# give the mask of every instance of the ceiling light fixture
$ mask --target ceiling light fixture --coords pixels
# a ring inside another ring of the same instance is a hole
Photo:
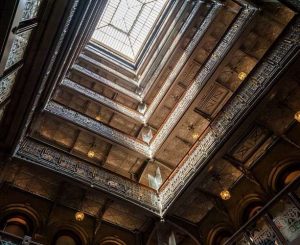
[[[226,190],[221,191],[220,193],[220,197],[224,200],[229,200],[231,197],[231,195],[229,191],[225,189]]]
[[[294,119],[298,121],[299,123],[300,121],[300,111],[297,111],[294,116]]]
[[[198,139],[200,135],[199,134],[194,132],[192,135],[193,140],[194,139]]]
[[[76,221],[83,221],[85,216],[83,212],[81,211],[79,211],[75,213],[75,217]]]
[[[87,154],[89,158],[93,158],[95,156],[95,152],[93,150],[89,150]]]
[[[91,146],[87,154],[88,157],[90,158],[94,158],[95,154],[96,154],[94,149],[95,147],[95,143],[94,141],[91,145]]]
[[[244,72],[240,72],[238,75],[238,77],[240,80],[244,80],[247,76],[248,75]]]
[[[100,114],[99,114],[95,117],[97,121],[101,121],[102,118]]]

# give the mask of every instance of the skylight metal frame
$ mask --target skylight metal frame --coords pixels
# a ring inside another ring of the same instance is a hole
[[[95,30],[90,42],[90,46],[91,45],[98,49],[107,57],[116,61],[123,63],[128,67],[135,70],[137,68],[137,64],[140,61],[141,57],[145,56],[150,45],[157,34],[160,31],[162,24],[168,15],[170,11],[171,7],[177,0],[154,0],[152,1],[148,1],[148,3],[143,3],[146,4],[156,1],[155,2],[159,1],[163,2],[163,7],[158,11],[160,11],[155,20],[151,26],[150,29],[145,36],[136,56],[135,55],[134,59],[127,56],[119,51],[114,49],[108,45],[95,38]],[[132,28],[136,25],[136,20],[140,15],[142,11],[142,8],[140,8],[140,12],[137,14],[136,18],[133,23]],[[105,9],[101,17],[100,16],[100,20],[97,25],[99,27],[99,23],[105,14]],[[117,0],[109,0],[106,6],[106,9],[110,2]],[[143,4],[141,0],[136,0],[142,4]],[[148,15],[152,13],[150,12]],[[121,0],[126,1],[128,0]]]

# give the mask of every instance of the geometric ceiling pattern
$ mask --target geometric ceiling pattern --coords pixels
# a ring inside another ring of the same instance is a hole
[[[149,38],[151,33],[156,26],[156,24],[164,9],[168,1],[164,0],[145,1],[133,0],[122,1],[120,0],[109,0],[102,14],[92,37],[92,41],[93,41],[110,50],[132,61],[134,61],[138,56],[141,50]]]
[[[67,194],[60,201],[93,216],[100,216],[103,220],[131,230],[140,229],[147,223],[148,217],[169,219],[171,214],[200,226],[213,209],[226,214],[222,206],[235,201],[234,188],[246,179],[254,183],[258,189],[260,184],[251,171],[272,144],[280,137],[294,121],[293,114],[299,107],[300,86],[281,91],[282,96],[272,92],[280,84],[276,80],[283,72],[287,60],[299,50],[299,21],[293,9],[278,0],[274,5],[260,2],[255,5],[250,1],[239,0],[217,1],[161,1],[124,0],[118,1],[108,1],[99,20],[96,7],[91,23],[74,22],[83,25],[79,39],[83,45],[74,46],[78,56],[57,52],[63,57],[55,66],[55,75],[40,86],[39,95],[44,93],[40,102],[37,97],[14,149],[14,157],[43,167],[42,174],[34,174],[41,168],[31,166],[21,169],[16,165],[12,172],[11,183],[21,189],[31,188],[33,193],[55,199],[56,190],[61,188],[64,176],[84,184],[81,195],[75,188],[66,188]],[[282,106],[269,107],[269,112],[257,119],[252,119],[252,113],[262,109],[260,101],[265,96],[273,101],[282,97],[285,101],[278,101]],[[119,55],[131,62],[141,60],[137,70],[109,58]],[[3,81],[3,99],[14,84],[12,71]],[[233,196],[225,201],[221,194],[226,191]],[[277,115],[281,120],[269,120]],[[47,169],[52,177],[47,180]],[[72,204],[72,195],[78,203]],[[73,49],[73,47],[63,46],[69,51]],[[91,40],[83,39],[92,34]],[[279,78],[279,82],[291,80]],[[52,74],[50,67],[49,70],[44,74]],[[62,33],[68,33],[67,26]],[[136,205],[142,208],[135,211]],[[147,45],[147,52],[142,51]]]
[[[296,45],[287,33],[286,39],[292,46],[281,48],[287,41],[277,42],[295,14],[286,7],[279,8],[276,14],[280,22],[274,20],[269,9],[265,7],[266,15],[258,15],[258,8],[251,3],[243,0],[227,1],[223,4],[215,1],[205,3],[201,1],[178,1],[170,2],[158,1],[109,1],[97,25],[92,38],[79,53],[75,63],[66,68],[66,75],[53,85],[49,99],[35,115],[28,132],[23,134],[24,138],[15,150],[15,156],[39,164],[120,198],[133,203],[159,216],[164,216],[171,205],[189,182],[197,175],[208,160],[229,136],[231,132],[258,97],[263,95],[265,90],[272,82],[273,75],[281,69],[279,63]],[[161,24],[162,29],[157,33],[138,71],[129,69],[91,49],[97,33],[99,42],[121,55],[130,56],[133,61],[144,46],[167,3],[173,4]],[[222,186],[229,188],[242,173],[225,164],[216,171],[230,177]],[[160,186],[149,185],[149,180],[154,178],[161,173]],[[267,52],[275,43],[281,53]],[[127,45],[131,54],[124,52],[123,48]],[[107,35],[107,42],[99,39]],[[114,44],[121,42],[119,50]],[[123,42],[119,37],[120,32],[124,37]],[[137,41],[133,46],[129,41]],[[234,173],[228,174],[227,169]]]

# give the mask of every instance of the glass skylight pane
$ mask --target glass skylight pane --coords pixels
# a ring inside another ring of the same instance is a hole
[[[150,37],[150,35],[165,7],[168,0],[108,0],[107,4],[97,25],[91,40],[132,61],[135,61],[146,42]]]

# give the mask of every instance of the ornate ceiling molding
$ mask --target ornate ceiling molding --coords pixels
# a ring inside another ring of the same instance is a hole
[[[263,60],[260,66],[255,70],[242,87],[238,95],[234,97],[212,125],[212,129],[205,136],[202,140],[198,142],[193,151],[184,159],[182,163],[171,175],[169,179],[162,187],[159,193],[162,207],[162,213],[164,214],[168,208],[174,201],[177,195],[184,189],[187,184],[198,172],[209,159],[209,158],[229,136],[231,131],[239,124],[245,115],[256,103],[261,98],[262,98],[268,89],[273,83],[275,79],[284,69],[288,64],[287,60],[292,60],[299,51],[300,45],[300,19],[298,18],[289,28],[285,35],[269,54]]]
[[[258,9],[252,8],[242,10],[238,17],[230,29],[218,45],[193,82],[189,88],[188,88],[183,97],[178,103],[173,110],[171,114],[163,125],[158,132],[156,136],[151,143],[150,147],[152,152],[156,152],[166,139],[175,126],[186,111],[190,106],[199,93],[202,89],[204,85],[224,58],[239,36],[242,31],[253,18],[257,10]],[[149,108],[145,115],[146,119],[149,119],[148,113],[154,112]],[[159,94],[163,89],[160,89]]]
[[[15,157],[31,162],[34,164],[39,165],[51,170],[62,174],[87,184],[93,188],[101,190],[133,203],[157,215],[160,213],[158,197],[157,193],[152,189],[130,180],[124,177],[120,176],[98,167],[92,165],[84,161],[80,160],[54,148],[35,141],[29,138],[27,138],[21,145]]]
[[[300,38],[300,20],[298,16],[285,32],[283,37],[277,41],[275,46],[262,61],[260,65],[248,76],[238,93],[228,104],[218,116],[207,133],[204,138],[197,142],[195,146],[188,156],[183,160],[179,167],[172,174],[159,191],[159,195],[153,190],[144,186],[85,162],[53,148],[34,141],[28,138],[23,141],[14,156],[58,172],[81,181],[94,187],[113,194],[118,197],[136,204],[156,214],[163,216],[167,210],[190,181],[194,178],[209,159],[219,148],[224,141],[229,137],[231,132],[239,125],[244,117],[273,84],[275,80],[293,58],[299,51],[300,46],[299,42]],[[225,38],[219,45],[193,84],[189,89],[194,88],[190,95],[191,97],[186,97],[187,102],[180,102],[176,108],[187,108],[192,100],[191,98],[197,95],[196,89],[193,85],[201,86],[214,70],[219,63],[219,59],[226,55],[231,44],[228,40],[236,40],[237,31],[243,29],[246,22],[239,26],[243,18],[250,20],[252,16],[257,9],[246,6],[239,15],[231,30],[227,33]],[[108,127],[91,119],[87,122],[85,117],[54,102],[50,102],[47,106],[46,110],[60,117],[66,117],[67,120],[73,121],[79,125],[84,124],[93,131],[97,133],[100,129],[107,135],[113,135],[114,139],[119,142],[120,140],[124,143],[123,134],[119,132],[117,134]],[[147,150],[147,145],[143,144],[137,146],[134,139],[128,143],[132,149],[141,153]],[[180,113],[176,112],[174,118],[180,117]]]
[[[145,123],[144,116],[140,113],[114,101],[102,95],[97,93],[92,90],[80,85],[77,83],[65,78],[62,82],[61,85],[72,90],[77,92],[84,96],[88,97],[88,98],[104,105],[111,109],[124,115],[125,116],[129,117],[140,123]]]
[[[216,16],[220,9],[222,5],[218,3],[216,3],[212,6],[211,10],[201,25],[179,60],[174,69],[155,98],[146,112],[145,116],[141,116],[138,112],[134,113],[132,110],[128,110],[128,108],[118,103],[108,99],[103,96],[99,94],[94,93],[97,98],[97,102],[107,105],[109,100],[111,102],[109,108],[121,113],[125,114],[138,122],[143,123],[147,123],[153,113],[159,104],[178,75],[180,71],[185,64],[189,57],[208,28],[210,24]],[[104,84],[125,94],[141,102],[143,99],[143,97],[136,94],[109,80],[104,78],[97,74],[83,67],[78,65],[74,65],[73,69]],[[92,91],[80,89],[80,92],[84,95],[90,98],[91,92]],[[77,86],[75,90],[78,92],[79,87]],[[186,27],[182,29],[182,33],[185,31]],[[66,84],[63,80],[62,84],[65,85]],[[85,58],[92,60],[92,59],[88,57]],[[159,72],[156,75],[158,76]],[[196,10],[194,14],[197,12]]]
[[[115,90],[122,93],[123,94],[128,96],[131,98],[136,100],[137,101],[142,102],[142,98],[134,92],[132,91],[130,91],[119,85],[97,74],[88,69],[85,68],[79,65],[75,64],[76,65],[73,65],[71,69],[84,75],[89,77],[98,82]]]
[[[134,86],[138,87],[138,83],[136,80],[129,78],[125,75],[124,75],[116,70],[92,58],[84,54],[80,54],[79,57],[81,59],[88,62],[98,68],[100,68],[106,71],[110,74],[112,74],[117,77],[121,79],[123,81],[130,84],[130,85],[134,85]]]
[[[236,20],[220,43],[218,45],[192,84],[186,92],[183,97],[175,107],[171,114],[151,142],[149,146],[141,145],[140,141],[134,139],[114,129],[107,127],[91,128],[91,123],[87,124],[88,120],[96,122],[80,114],[81,117],[85,117],[85,119],[80,121],[75,117],[74,122],[82,127],[88,128],[102,136],[120,144],[133,150],[138,149],[138,152],[143,154],[148,157],[152,158],[164,142],[184,113],[189,107],[221,61],[226,55],[239,36],[242,31],[252,19],[257,9],[255,8],[244,8],[241,12]],[[155,99],[161,100],[171,85],[192,52],[194,48],[199,41],[211,21],[218,12],[220,5],[216,4],[212,9],[206,21],[204,21],[185,51],[172,73],[159,91]],[[46,110],[62,117],[70,121],[73,116],[68,114],[75,114],[75,112],[64,107],[64,113],[59,112],[54,109],[46,108]],[[158,100],[152,103],[142,120],[147,123],[151,115],[154,111],[152,105],[157,106],[159,102]],[[116,101],[109,108],[115,107]],[[101,99],[107,104],[99,95],[97,99]],[[121,109],[125,112],[125,106]],[[82,92],[88,93],[88,91],[83,91]],[[115,136],[119,134],[119,138]],[[118,109],[120,112],[120,107]]]
[[[180,58],[164,83],[150,105],[149,106],[145,113],[145,120],[148,121],[154,112],[161,101],[167,93],[179,74],[182,69],[186,63],[197,46],[197,45],[202,38],[206,32],[208,28],[217,15],[222,6],[221,4],[217,3],[218,4],[214,4],[209,13],[201,24],[199,28],[184,51]],[[155,72],[153,76],[154,77],[158,76],[158,72]]]
[[[129,149],[139,153],[151,159],[151,155],[149,153],[149,146],[145,143],[135,139],[135,138],[131,137],[102,123],[93,119],[73,110],[52,101],[50,101],[45,108],[45,112],[46,111],[61,118],[70,122],[99,135]]]

